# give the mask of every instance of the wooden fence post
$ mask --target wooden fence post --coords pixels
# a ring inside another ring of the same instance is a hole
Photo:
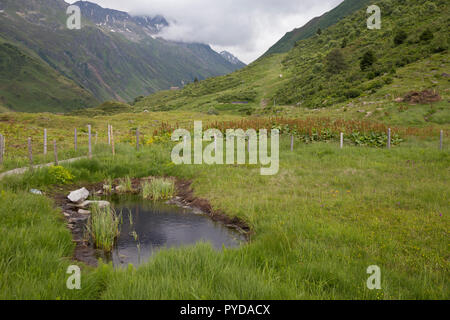
[[[32,144],[31,137],[29,137],[28,140],[28,152],[30,164],[31,167],[33,165],[33,161],[32,148]]]
[[[75,128],[74,131],[74,150],[77,151],[77,128]]]
[[[4,136],[0,134],[0,165],[3,164],[3,140],[4,138],[2,137]]]
[[[47,129],[44,129],[44,155],[47,155]]]
[[[343,149],[344,143],[344,133],[340,133],[340,148]]]
[[[108,130],[107,128],[108,132],[108,145],[111,145],[111,125],[108,124]]]
[[[95,135],[95,145],[97,145],[98,141],[98,133],[96,130]]]
[[[90,160],[92,157],[92,138],[91,129],[91,125],[88,125],[88,145],[89,143],[88,150],[88,156]]]
[[[291,135],[291,152],[295,151],[294,150],[294,135]]]
[[[55,139],[53,142],[54,148],[54,152],[55,164],[57,167],[59,163],[58,160],[57,144],[56,140]]]
[[[137,151],[139,151],[140,143],[139,139],[140,137],[139,127],[138,129],[137,127],[136,132],[136,145]]]
[[[388,135],[387,148],[390,149],[391,149],[391,134],[392,132],[390,128],[388,130]]]
[[[442,129],[440,132],[440,148],[441,152],[443,150],[443,146],[444,132]]]
[[[110,128],[111,134],[111,139],[112,153],[114,157],[115,155],[115,145],[114,140],[113,127],[111,124]]]

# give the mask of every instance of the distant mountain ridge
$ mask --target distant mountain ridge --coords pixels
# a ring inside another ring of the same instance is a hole
[[[6,43],[14,46],[14,50],[3,50],[4,58],[17,66],[16,79],[14,88],[7,79],[0,79],[0,100],[3,106],[11,110],[32,111],[66,111],[71,109],[92,106],[98,102],[113,99],[124,101],[133,101],[135,97],[191,82],[196,78],[200,79],[227,74],[241,67],[232,63],[216,52],[208,45],[171,42],[157,37],[158,31],[167,26],[167,22],[162,16],[150,17],[133,17],[127,13],[104,8],[86,1],[78,2],[82,13],[82,30],[68,30],[66,26],[66,10],[69,5],[62,0],[0,0],[0,43]],[[13,62],[22,55],[33,59],[33,71],[37,64],[41,64],[40,70],[46,70],[50,82],[56,87],[64,83],[71,83],[70,88],[76,88],[75,92],[79,99],[73,100],[70,94],[65,94],[38,81],[32,83],[27,80],[27,71],[24,65]],[[39,100],[30,104],[34,99],[31,92],[39,93]],[[3,63],[4,69],[9,67]]]
[[[144,16],[132,16],[128,13],[112,9],[103,8],[97,4],[86,1],[76,1],[73,5],[80,7],[82,17],[92,22],[97,26],[107,31],[120,33],[131,40],[142,40],[146,36],[155,37],[165,27],[169,26],[169,24],[163,16],[159,15],[154,17]]]
[[[235,56],[229,52],[227,51],[223,51],[219,53],[221,54],[220,55],[226,59],[228,61],[234,65],[235,65],[241,68],[246,66],[246,64],[241,61]]]
[[[319,17],[316,17],[303,26],[289,32],[269,49],[263,56],[278,53],[285,53],[292,49],[297,41],[306,39],[316,34],[318,28],[323,30],[335,24],[347,16],[355,12],[374,1],[372,0],[345,0],[335,8]]]

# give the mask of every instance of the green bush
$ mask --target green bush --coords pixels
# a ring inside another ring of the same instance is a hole
[[[396,45],[400,45],[404,43],[408,37],[407,33],[403,30],[399,30],[396,34],[394,38],[394,44]]]
[[[219,115],[219,113],[215,108],[211,107],[208,111],[207,114],[210,115]]]
[[[52,183],[63,184],[67,184],[72,182],[75,178],[69,170],[61,166],[51,166],[48,171],[52,181]]]
[[[432,40],[434,38],[434,34],[433,33],[428,27],[420,36],[420,41],[426,42]]]
[[[368,69],[375,63],[376,59],[375,53],[371,50],[367,51],[366,51],[362,57],[360,64],[360,67],[362,71],[366,71]]]
[[[355,88],[353,89],[349,89],[345,94],[346,97],[350,99],[359,97],[362,93],[361,90]]]
[[[326,58],[326,63],[327,71],[330,73],[339,73],[347,69],[347,63],[346,63],[344,55],[340,49],[332,49]]]

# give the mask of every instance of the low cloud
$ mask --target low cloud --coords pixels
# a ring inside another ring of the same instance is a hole
[[[165,29],[161,36],[169,40],[189,42],[198,42],[210,44],[215,50],[228,50],[245,62],[249,63],[258,58],[287,32],[303,25],[314,17],[322,14],[336,6],[344,0],[218,0],[101,0],[90,0],[102,6],[129,12],[134,15],[163,15],[171,23],[170,27]]]

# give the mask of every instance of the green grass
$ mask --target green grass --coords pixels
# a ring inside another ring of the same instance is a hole
[[[153,201],[166,200],[172,198],[174,194],[175,190],[174,181],[170,179],[162,178],[153,178],[150,182],[144,181],[142,185],[142,195],[144,199],[152,199]]]
[[[124,193],[132,192],[133,190],[131,178],[128,176],[127,176],[124,178],[119,180],[119,186],[118,184],[119,192]]]
[[[115,240],[119,234],[119,227],[120,219],[116,213],[114,209],[109,206],[101,208],[95,205],[91,209],[91,214],[90,219],[88,225],[88,231],[92,238],[95,244],[95,247],[103,250],[109,253],[114,248]]]
[[[448,147],[443,151],[438,151],[436,142],[409,138],[405,143],[390,150],[347,146],[342,150],[334,143],[302,144],[297,140],[294,152],[290,152],[289,139],[282,139],[280,170],[278,175],[271,177],[259,176],[259,166],[175,166],[170,163],[170,145],[158,144],[143,148],[138,154],[129,145],[118,145],[116,158],[100,153],[92,160],[83,160],[66,166],[79,181],[101,181],[107,178],[161,176],[174,176],[192,180],[196,196],[209,198],[214,208],[245,220],[254,231],[251,241],[237,249],[214,251],[208,243],[181,249],[163,250],[139,268],[113,271],[108,265],[86,272],[89,289],[76,294],[55,292],[57,285],[62,288],[64,284],[63,276],[55,279],[39,276],[43,272],[55,272],[56,265],[50,262],[71,255],[70,235],[61,224],[44,231],[52,239],[47,244],[55,247],[50,258],[42,253],[40,247],[32,246],[20,258],[30,260],[37,274],[27,275],[27,268],[18,268],[16,276],[2,281],[6,298],[39,297],[53,299],[64,294],[68,298],[89,297],[116,299],[413,299],[448,299],[449,285],[448,242],[447,235],[450,224],[448,205],[450,173],[450,155]],[[17,224],[25,235],[16,239],[14,246],[27,247],[28,239],[36,237],[42,232],[38,225],[54,213],[48,200],[27,194],[25,200],[6,190],[1,204],[9,210],[1,210],[5,231]],[[11,177],[2,181],[2,188],[24,194],[21,190],[32,186],[47,190],[45,169],[19,177]],[[367,278],[366,270],[369,265],[380,265],[382,273],[382,291],[369,291],[365,285]],[[5,268],[12,253],[11,244],[2,238],[0,246],[1,265]],[[30,286],[20,285],[23,277],[32,279]],[[35,212],[36,202],[48,204]]]
[[[86,272],[89,268],[80,265],[84,275],[82,287],[83,291],[76,291],[68,290],[66,286],[67,276],[66,271],[69,266],[75,263],[71,261],[74,248],[70,231],[66,227],[61,213],[55,210],[51,201],[41,196],[32,195],[27,192],[19,192],[15,193],[3,190],[0,196],[0,231],[2,235],[0,242],[0,299],[95,299],[102,286],[103,277],[99,276],[94,277]]]

